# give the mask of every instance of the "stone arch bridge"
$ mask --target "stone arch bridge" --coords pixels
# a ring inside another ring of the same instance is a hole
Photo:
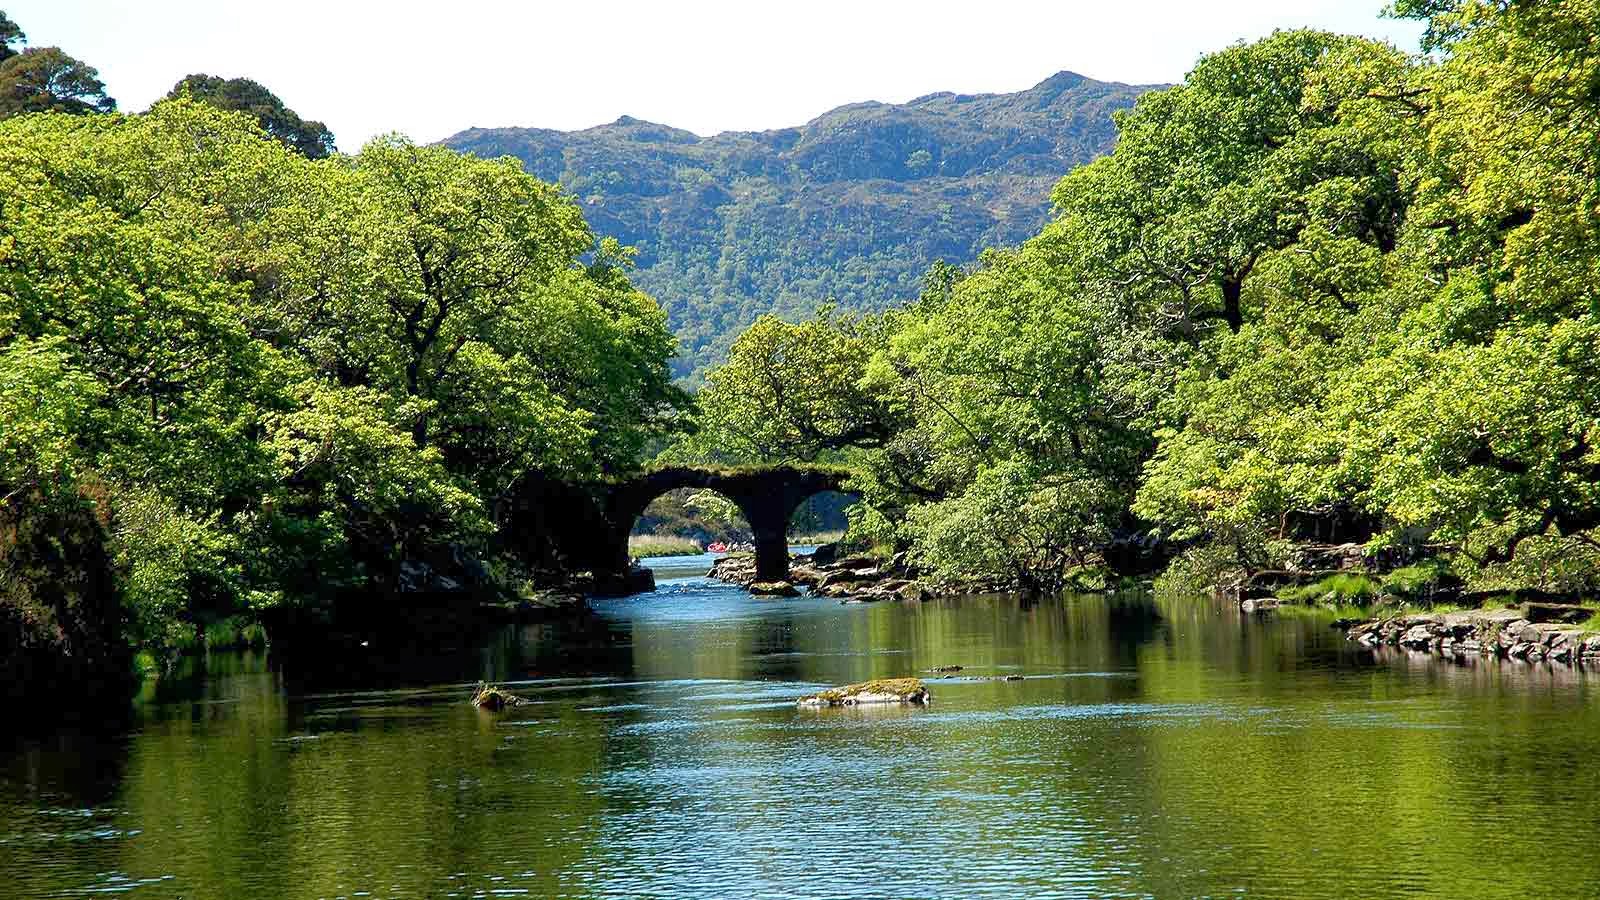
[[[545,544],[543,555],[570,569],[586,569],[595,575],[597,592],[626,592],[630,562],[627,540],[634,523],[652,501],[669,491],[685,488],[710,489],[726,497],[736,505],[749,523],[754,537],[757,577],[761,581],[787,580],[789,574],[787,532],[790,519],[801,502],[826,491],[847,491],[848,470],[833,467],[788,465],[739,467],[667,466],[653,468],[634,475],[586,485],[563,485],[551,482],[535,482],[519,493],[512,532]]]

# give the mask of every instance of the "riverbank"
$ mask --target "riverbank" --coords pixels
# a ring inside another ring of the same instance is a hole
[[[1449,557],[1438,555],[1408,558],[1403,565],[1381,553],[1371,555],[1362,544],[1302,545],[1291,549],[1281,568],[1235,572],[1220,580],[1218,593],[1248,614],[1267,615],[1277,611],[1310,609],[1333,610],[1348,640],[1370,648],[1391,647],[1453,659],[1482,657],[1600,667],[1600,609],[1581,592],[1557,592],[1535,587],[1508,588],[1473,583],[1453,570]]]
[[[1450,658],[1477,656],[1600,667],[1600,632],[1590,622],[1594,610],[1585,607],[1527,603],[1524,607],[1401,614],[1355,623],[1346,628],[1347,638],[1368,647],[1394,646]]]
[[[813,554],[796,554],[791,556],[790,579],[784,582],[761,582],[757,580],[755,560],[752,555],[731,555],[718,560],[707,575],[711,578],[743,587],[759,596],[797,596],[802,586],[817,596],[836,598],[845,603],[868,603],[892,600],[919,602],[954,593],[974,593],[982,588],[974,585],[970,590],[956,591],[916,578],[901,555],[884,561],[864,554],[833,558],[831,548],[825,546]]]
[[[661,557],[695,555],[705,551],[700,542],[689,538],[672,535],[648,535],[630,535],[628,539],[628,552],[631,557],[637,559],[645,559]]]

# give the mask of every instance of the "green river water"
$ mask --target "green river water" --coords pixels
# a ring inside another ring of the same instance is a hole
[[[1600,895],[1600,699],[1595,678],[1575,669],[1511,663],[1462,666],[1401,654],[1373,656],[1314,616],[1256,620],[1197,601],[1088,596],[1031,604],[1004,597],[848,606],[826,599],[757,600],[739,589],[696,578],[665,579],[656,593],[595,603],[597,622],[510,628],[487,646],[427,658],[329,661],[350,675],[304,676],[251,654],[213,657],[204,678],[163,688],[113,733],[0,739],[0,897],[72,897],[124,892],[136,898],[449,897],[1011,898],[1016,897],[1539,897]],[[930,678],[928,708],[806,710],[792,700],[817,687],[907,673]],[[495,716],[466,703],[478,678],[506,682],[533,703]],[[960,676],[938,679],[925,669],[962,664]]]

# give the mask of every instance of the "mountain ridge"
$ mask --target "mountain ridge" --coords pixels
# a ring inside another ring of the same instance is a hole
[[[726,131],[708,136],[626,115],[608,123],[574,131],[523,127],[467,128],[440,143],[482,156],[515,156],[535,176],[562,184],[580,200],[595,232],[638,248],[636,283],[660,299],[684,348],[678,374],[690,376],[719,359],[736,333],[763,311],[802,317],[829,300],[847,309],[877,309],[915,296],[925,268],[937,259],[966,264],[987,246],[1014,244],[1038,229],[1048,217],[1050,187],[1071,168],[1109,150],[1116,137],[1110,114],[1156,86],[1101,82],[1064,69],[1021,92],[979,94],[929,93],[900,104],[865,101],[838,106],[798,126],[756,131]]]

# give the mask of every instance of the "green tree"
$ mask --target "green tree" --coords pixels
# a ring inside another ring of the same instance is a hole
[[[1430,17],[1430,38],[1442,59],[1409,69],[1390,87],[1345,91],[1339,117],[1351,127],[1393,143],[1406,208],[1393,244],[1352,245],[1331,228],[1271,258],[1255,275],[1262,317],[1218,353],[1219,379],[1198,368],[1179,379],[1183,424],[1162,435],[1161,449],[1148,470],[1137,509],[1176,534],[1242,541],[1294,536],[1294,519],[1343,511],[1365,519],[1376,541],[1424,541],[1457,549],[1462,565],[1505,566],[1530,542],[1583,544],[1600,521],[1595,495],[1597,416],[1589,349],[1594,339],[1595,267],[1600,261],[1600,230],[1596,226],[1593,74],[1598,63],[1588,37],[1599,20],[1594,3],[1461,3],[1402,4]],[[1345,60],[1325,76],[1334,84],[1362,85],[1365,73]]]
[[[1142,96],[1131,111],[1117,115],[1119,139],[1113,154],[1067,175],[1053,193],[1058,210],[1099,259],[1095,276],[1113,286],[1119,300],[1138,312],[1153,330],[1192,342],[1218,322],[1236,334],[1251,314],[1245,284],[1265,254],[1291,246],[1314,221],[1340,235],[1384,249],[1392,248],[1405,206],[1405,192],[1397,177],[1396,142],[1364,118],[1360,128],[1346,127],[1346,99],[1391,91],[1406,69],[1404,57],[1393,49],[1357,38],[1312,31],[1289,31],[1205,56],[1180,86]],[[1327,78],[1331,70],[1350,76],[1345,84]]]
[[[252,116],[266,133],[309,159],[321,159],[336,151],[334,136],[322,122],[304,120],[271,91],[255,81],[245,78],[225,79],[219,76],[192,73],[179,81],[167,95],[169,99],[184,96],[224,109],[244,112]]]
[[[268,136],[251,117],[180,97],[133,116],[25,115],[0,125],[0,460],[0,499],[59,497],[66,513],[95,496],[133,640],[150,648],[180,648],[212,620],[285,604],[314,607],[401,590],[407,562],[478,556],[513,578],[517,567],[496,534],[496,506],[509,483],[527,472],[584,475],[636,465],[643,445],[674,425],[684,400],[667,375],[672,342],[659,309],[627,281],[624,249],[603,245],[588,265],[579,260],[591,241],[574,204],[516,167],[388,139],[355,159],[308,160]]]
[[[107,113],[115,110],[116,102],[107,95],[96,70],[55,47],[25,49],[0,62],[0,117],[10,117],[26,113],[56,111],[74,114]]]
[[[25,33],[5,12],[0,11],[0,63],[18,54],[19,50],[15,49],[13,45],[25,44],[27,40]]]
[[[1125,522],[1125,509],[1150,440],[1140,421],[1146,410],[1139,398],[1122,389],[1118,311],[1096,293],[1082,291],[1080,272],[1057,264],[1050,241],[1038,238],[1018,251],[987,253],[981,267],[952,285],[935,277],[924,300],[872,362],[868,383],[888,394],[913,422],[881,451],[863,455],[863,464],[875,473],[862,481],[868,500],[893,516],[903,508],[898,534],[928,566],[946,577],[999,577],[1036,590],[1059,589],[1070,569],[1086,563]],[[989,527],[973,528],[974,521],[988,517]]]
[[[881,338],[872,319],[824,314],[800,324],[790,324],[770,315],[761,317],[734,342],[727,363],[711,371],[700,395],[702,433],[699,444],[732,459],[756,461],[814,461],[828,452],[883,443],[893,432],[886,408],[877,395],[861,386],[868,359]]]

